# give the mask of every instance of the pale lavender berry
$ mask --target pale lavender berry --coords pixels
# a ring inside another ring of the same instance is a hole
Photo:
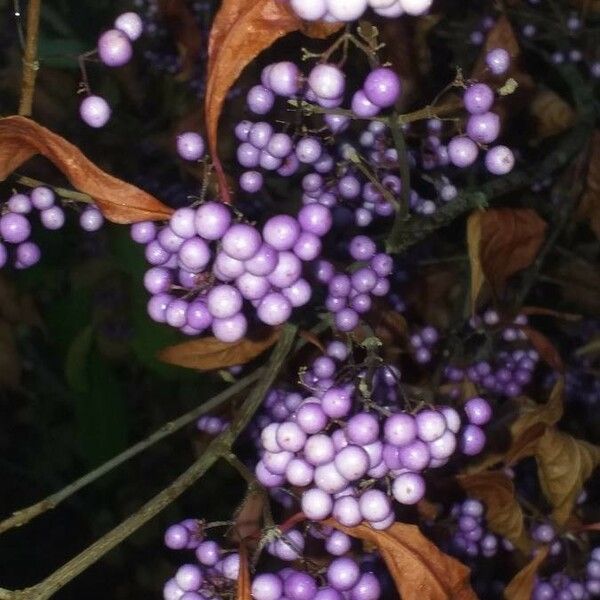
[[[392,69],[385,67],[379,67],[370,72],[365,81],[363,87],[364,92],[369,101],[378,107],[385,108],[393,106],[400,96],[401,90],[401,86],[399,77]]]
[[[275,573],[263,573],[254,577],[251,588],[252,597],[256,600],[277,600],[282,596],[283,590],[283,584],[280,578]]]
[[[264,241],[279,251],[290,250],[299,238],[301,231],[300,225],[296,219],[288,215],[277,215],[267,220],[262,231]]]
[[[350,277],[353,290],[359,293],[368,293],[376,286],[378,278],[376,274],[370,267],[363,267],[354,272]]]
[[[32,204],[31,200],[28,195],[22,194],[13,194],[8,201],[7,205],[10,212],[21,214],[28,214],[32,209]]]
[[[168,305],[165,312],[165,319],[167,323],[173,327],[182,327],[186,325],[187,315],[188,303],[185,299],[175,298]]]
[[[467,111],[472,114],[482,114],[489,111],[494,101],[494,92],[488,85],[481,83],[476,83],[467,88],[463,97],[463,102]]]
[[[199,133],[189,131],[181,133],[177,136],[176,143],[177,151],[180,157],[186,160],[193,161],[199,160],[205,152],[205,143],[203,138]]]
[[[181,267],[192,273],[200,273],[208,264],[211,257],[211,252],[207,243],[202,239],[198,237],[194,237],[183,242],[178,252],[178,260]]]
[[[8,258],[8,253],[5,246],[0,241],[0,269],[6,265]]]
[[[216,338],[224,342],[231,343],[238,341],[246,334],[247,328],[247,319],[243,314],[238,313],[231,317],[223,319],[214,319],[212,323],[212,331]]]
[[[375,242],[370,238],[364,235],[358,235],[351,239],[349,248],[350,254],[355,260],[365,261],[370,260],[375,256],[376,250]]]
[[[270,290],[271,286],[265,278],[253,275],[251,273],[245,272],[237,278],[235,282],[237,288],[245,299],[250,300],[258,300],[264,297]]]
[[[157,236],[157,240],[164,249],[170,253],[176,253],[181,247],[185,240],[181,237],[176,234],[170,227],[171,226],[167,226],[162,228],[159,232]]]
[[[473,140],[466,136],[458,136],[451,139],[448,145],[448,153],[450,161],[456,166],[460,168],[464,168],[473,164],[477,158],[478,154],[478,149],[477,145]]]
[[[386,419],[384,426],[384,434],[386,441],[393,445],[402,446],[412,443],[416,439],[417,433],[417,427],[414,417],[406,413],[395,413]]]
[[[273,134],[273,127],[267,122],[260,121],[252,125],[249,133],[248,140],[255,148],[264,149],[269,142]]]
[[[189,304],[186,315],[187,324],[199,331],[203,331],[211,325],[213,318],[204,301],[200,300],[195,300]]]
[[[356,584],[350,591],[350,600],[378,600],[381,596],[381,586],[378,578],[373,572],[367,572],[362,574]]]
[[[360,570],[358,565],[353,559],[346,557],[341,557],[333,560],[327,569],[327,581],[333,588],[339,591],[346,591],[352,588],[357,582],[360,576]]]
[[[263,243],[253,257],[245,261],[244,264],[245,269],[250,273],[256,276],[265,276],[271,274],[276,268],[278,261],[278,252],[271,246],[269,244]]]
[[[144,286],[147,291],[153,295],[166,292],[170,289],[172,282],[172,274],[170,270],[162,267],[154,267],[145,272],[144,279]]]
[[[314,234],[320,237],[324,236],[331,228],[333,221],[331,211],[326,207],[319,204],[310,204],[302,207],[299,212],[297,218],[300,225],[303,230]]]
[[[322,247],[322,243],[319,237],[313,233],[302,231],[295,244],[294,243],[293,252],[303,261],[311,261],[316,259],[320,255]]]
[[[432,442],[429,443],[429,447],[431,458],[440,461],[448,459],[455,451],[457,444],[456,436],[452,431],[446,430],[443,435]]]
[[[276,266],[272,273],[267,276],[267,280],[273,285],[280,288],[288,287],[294,284],[300,277],[302,273],[302,263],[298,257],[293,253],[288,251],[283,251],[279,253]]]
[[[490,112],[479,114],[471,115],[467,122],[467,133],[470,138],[476,142],[483,144],[490,144],[496,140],[500,131],[500,118],[496,113]]]
[[[359,317],[358,313],[354,310],[350,308],[344,308],[335,314],[334,320],[336,328],[340,331],[345,332],[349,332],[354,330],[357,326],[359,321]]]
[[[285,473],[286,479],[290,484],[295,486],[304,487],[312,483],[314,474],[314,469],[306,460],[299,458],[294,458],[288,463]]]
[[[222,249],[230,256],[238,260],[248,260],[254,256],[261,246],[262,242],[259,232],[253,227],[249,225],[241,223],[237,223],[230,227],[223,236],[222,241]]]
[[[184,207],[176,210],[171,217],[169,221],[169,226],[174,233],[180,237],[186,239],[192,238],[196,235],[195,220],[196,210],[190,207]]]
[[[421,500],[425,494],[425,482],[422,476],[417,473],[407,472],[397,476],[394,480],[392,486],[392,493],[395,499],[401,504],[410,505],[415,504]]]
[[[347,422],[345,430],[348,441],[362,446],[373,443],[379,436],[379,420],[373,413],[359,412],[351,417]]]
[[[330,462],[316,467],[314,477],[314,481],[317,487],[330,494],[336,494],[347,488],[349,482],[342,476],[336,468],[333,462]]]
[[[428,466],[431,457],[430,456],[429,446],[421,440],[417,439],[411,443],[400,448],[398,456],[403,467],[411,471],[420,471],[424,469]]]
[[[299,307],[308,303],[312,296],[312,289],[309,283],[304,279],[300,278],[291,285],[281,290],[283,294],[289,301],[292,307]]]
[[[485,434],[481,428],[472,424],[468,424],[464,429],[461,436],[460,446],[463,453],[469,456],[473,456],[479,454],[483,449],[486,442],[486,438]]]
[[[352,2],[348,2],[345,0],[327,0],[327,5],[328,11],[331,16],[331,20],[350,22],[359,19],[368,8],[368,4],[367,0],[355,0]]]
[[[137,40],[141,35],[143,31],[143,22],[140,16],[134,12],[126,12],[119,15],[115,20],[114,24],[115,28],[125,33],[130,40],[133,41]]]
[[[293,457],[293,452],[287,451],[283,451],[275,453],[267,452],[263,453],[262,461],[269,471],[277,475],[283,475],[285,472],[289,463]]]
[[[6,242],[16,244],[23,242],[28,238],[31,232],[31,226],[27,218],[20,214],[12,213],[9,212],[0,217],[0,237]]]
[[[331,114],[326,114],[324,118],[326,124],[333,133],[340,133],[344,131],[349,126],[350,122],[350,118],[345,115]]]
[[[416,421],[417,433],[420,439],[426,442],[431,442],[442,436],[446,429],[446,421],[444,417],[440,412],[434,410],[426,409],[419,412],[416,416]]]
[[[102,213],[95,207],[87,207],[81,214],[79,220],[80,225],[83,230],[89,232],[93,232],[97,231],[102,227],[104,220]]]
[[[249,108],[254,114],[265,115],[272,109],[275,101],[275,97],[272,91],[259,84],[252,87],[247,94],[246,101]]]
[[[370,118],[376,116],[381,108],[370,101],[363,90],[359,90],[354,93],[351,102],[351,110],[358,118]]]
[[[362,494],[359,499],[359,507],[365,520],[374,521],[380,521],[386,518],[390,512],[391,508],[391,504],[389,499],[383,491],[375,489],[369,489]]]
[[[249,142],[243,142],[237,149],[236,154],[238,162],[244,167],[249,168],[253,168],[258,166],[260,161],[260,150],[254,146]]]
[[[487,66],[493,74],[498,75],[504,74],[508,69],[510,65],[510,56],[507,50],[503,48],[496,48],[489,51],[486,55],[485,61]]]
[[[22,269],[28,268],[38,263],[41,257],[41,251],[38,245],[33,242],[23,242],[17,246],[15,259],[16,259],[15,267]],[[1,263],[1,256],[0,261]]]
[[[232,317],[241,310],[243,302],[240,292],[233,286],[225,284],[221,284],[212,288],[208,294],[207,299],[207,307],[212,316],[216,318],[225,319]]]
[[[318,488],[311,488],[303,493],[301,501],[301,505],[302,511],[307,517],[309,519],[318,521],[326,519],[331,513],[333,506],[333,500],[329,494]]]
[[[274,157],[282,159],[288,156],[293,151],[293,142],[290,136],[284,133],[275,133],[269,140],[266,149],[268,153]]]
[[[370,264],[371,268],[381,277],[385,277],[391,274],[393,270],[393,260],[391,256],[384,253],[377,254],[371,259]]]
[[[96,128],[101,128],[109,121],[112,111],[107,101],[103,98],[97,95],[88,95],[81,103],[79,109],[80,116],[85,123],[91,127]]]
[[[320,157],[322,153],[322,146],[319,140],[314,137],[308,136],[300,139],[296,144],[295,153],[298,159],[301,163],[310,164],[315,163]]]
[[[185,549],[190,541],[190,532],[187,528],[180,524],[175,524],[166,529],[164,537],[164,543],[169,548],[175,550]]]
[[[355,481],[363,477],[369,468],[369,456],[363,448],[357,445],[349,444],[337,452],[334,458],[334,463],[337,471],[348,481]]]
[[[501,145],[492,148],[486,153],[485,160],[485,165],[489,172],[495,175],[504,175],[508,173],[513,169],[515,162],[514,154],[512,152],[508,147]]]
[[[175,580],[180,588],[185,591],[194,591],[199,589],[204,579],[201,568],[197,565],[191,564],[183,564],[177,571],[175,575]]]
[[[323,430],[326,425],[328,420],[326,415],[318,402],[307,402],[299,407],[296,412],[296,421],[306,434],[313,434]]]
[[[312,576],[307,573],[298,571],[294,571],[289,576],[284,579],[284,595],[291,600],[312,600],[316,594],[317,586]]]
[[[279,95],[288,97],[295,95],[298,91],[301,75],[299,68],[293,62],[287,61],[283,61],[271,65],[266,78],[269,88]]]
[[[281,449],[293,452],[297,452],[301,450],[307,442],[307,438],[306,434],[299,425],[292,421],[288,421],[283,423],[278,427],[276,435],[276,440]]]
[[[464,407],[465,412],[470,422],[475,425],[484,425],[492,418],[492,410],[488,402],[484,399],[479,397],[469,399]]]
[[[308,78],[308,84],[318,97],[328,99],[336,99],[343,95],[345,86],[345,75],[336,65],[328,64],[317,64],[311,71]]]
[[[335,500],[333,507],[333,517],[343,525],[349,527],[353,527],[359,524],[362,520],[362,516],[357,499],[351,496],[344,496]]]
[[[326,551],[335,556],[341,556],[345,554],[350,550],[352,543],[351,537],[341,531],[335,530],[327,537],[325,544]]]
[[[44,227],[50,230],[57,230],[63,227],[65,220],[65,216],[64,212],[62,208],[58,206],[53,206],[40,212],[40,217],[41,221]]]
[[[231,281],[243,274],[245,270],[243,261],[241,261],[231,257],[223,251],[218,252],[213,265],[213,272],[220,281]]]
[[[112,29],[101,34],[98,40],[98,53],[101,60],[105,65],[112,67],[117,67],[125,65],[131,58],[133,52],[129,37],[124,32],[119,29]]]
[[[322,397],[321,404],[323,410],[327,416],[333,419],[342,418],[347,416],[352,406],[352,396],[354,388],[350,386],[343,387],[333,387],[326,391]]]
[[[258,306],[257,313],[258,318],[263,322],[271,326],[279,325],[285,322],[290,318],[292,310],[291,304],[285,296],[277,292],[272,292],[263,297]]]
[[[136,242],[142,244],[147,244],[156,238],[157,227],[155,223],[151,221],[142,221],[144,222],[139,222],[132,225],[130,233],[132,239]]]
[[[327,12],[327,6],[325,0],[311,0],[308,2],[305,0],[291,0],[290,4],[297,15],[303,19],[310,21],[321,20]]]

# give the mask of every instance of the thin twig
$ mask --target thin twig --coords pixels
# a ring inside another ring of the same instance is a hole
[[[35,586],[9,594],[6,600],[46,600],[131,535],[170,504],[207,472],[210,467],[220,458],[228,455],[233,444],[238,436],[246,427],[263,400],[265,394],[278,375],[283,364],[294,343],[297,327],[288,324],[283,331],[258,382],[229,428],[216,438],[192,465],[166,488],[149,501],[138,511]]]
[[[66,188],[51,185],[39,180],[25,176],[18,176],[16,179],[16,183],[28,187],[35,188],[41,186],[49,187],[59,196],[68,200],[87,203],[94,203],[93,198],[87,194],[79,192]]]
[[[154,433],[70,484],[54,494],[37,503],[16,512],[10,517],[0,523],[0,534],[12,528],[22,526],[43,513],[54,508],[84,487],[90,484],[158,442],[176,432],[192,422],[202,415],[213,410],[252,384],[263,375],[263,369],[258,369],[206,402],[174,420],[166,424]]]
[[[37,59],[39,27],[41,6],[41,0],[30,0],[28,4],[27,15],[25,51],[23,58],[23,71],[21,91],[21,95],[18,114],[24,116],[30,116],[32,112],[33,99],[37,74],[39,68],[39,64]]]

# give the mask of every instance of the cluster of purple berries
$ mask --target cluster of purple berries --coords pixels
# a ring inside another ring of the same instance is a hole
[[[384,530],[394,522],[395,515],[392,501],[385,490],[389,489],[398,503],[408,505],[417,503],[425,494],[424,470],[444,466],[460,446],[462,453],[473,456],[481,452],[485,444],[485,434],[481,428],[491,417],[491,408],[483,398],[471,398],[464,407],[468,423],[464,424],[458,412],[449,406],[425,408],[413,414],[393,404],[374,406],[372,398],[365,399],[366,372],[358,374],[359,383],[339,383],[350,353],[344,344],[334,341],[328,345],[326,354],[316,358],[309,369],[302,372],[300,376],[303,387],[291,392],[272,392],[265,403],[271,418],[261,417],[260,459],[255,468],[257,479],[268,488],[277,488],[288,484],[304,488],[301,500],[302,509],[309,519],[322,520],[331,515],[345,526],[354,526],[366,520],[375,528]],[[391,368],[387,377],[398,384],[399,372]],[[389,480],[392,486],[384,485]]]
[[[410,343],[416,362],[420,364],[426,364],[432,361],[432,352],[439,340],[439,334],[436,328],[432,326],[427,326],[410,336]]]
[[[131,42],[137,40],[143,33],[143,22],[140,16],[134,12],[126,12],[119,15],[114,22],[114,28],[107,30],[100,35],[97,45],[98,56],[103,64],[109,67],[121,67],[129,62],[133,54],[133,50]],[[95,128],[101,128],[107,123],[111,116],[112,111],[107,101],[102,96],[91,94],[88,89],[88,93],[80,105],[79,111],[82,119],[89,126]]]
[[[463,105],[470,115],[467,120],[466,127],[466,135],[456,136],[449,141],[447,150],[449,159],[452,164],[460,168],[467,168],[476,162],[480,147],[486,147],[496,141],[500,132],[500,117],[491,110],[495,97],[494,91],[485,83],[473,83],[466,88],[463,98]],[[511,150],[503,145],[496,145],[486,151],[485,160],[485,165],[488,171],[495,175],[505,175],[511,171],[515,162],[514,156]]]
[[[481,360],[462,368],[450,365],[446,367],[444,372],[447,379],[452,383],[459,384],[465,380],[471,381],[487,392],[510,397],[518,397],[522,392],[523,388],[532,381],[534,372],[539,362],[539,353],[526,342],[527,338],[521,327],[527,324],[528,320],[526,315],[520,314],[514,318],[513,324],[501,327],[499,331],[502,340],[509,345],[509,349],[503,349],[496,353],[493,360]],[[487,328],[493,332],[500,323],[500,317],[496,311],[490,309],[485,312],[482,317],[476,317],[471,320],[471,326],[475,329]],[[458,384],[452,393],[458,395],[460,391]],[[515,349],[514,344],[519,345]]]
[[[500,538],[486,529],[485,518],[485,506],[478,500],[470,498],[456,504],[451,509],[451,516],[456,523],[456,527],[451,542],[454,550],[459,554],[475,558],[481,555],[486,558],[495,557],[501,541],[506,549],[513,549],[509,542]]]
[[[276,570],[254,574],[251,583],[251,596],[256,600],[278,600],[282,598],[293,600],[377,600],[381,597],[381,585],[377,576],[354,558],[346,555],[351,548],[351,538],[345,534],[327,527],[313,525],[307,529],[307,533],[316,540],[324,541],[325,550],[333,557],[321,575],[285,566]],[[179,567],[173,577],[166,582],[163,591],[164,600],[205,600],[228,597],[233,597],[240,568],[240,558],[238,552],[223,547],[214,540],[205,539],[196,533],[199,521],[188,520],[168,528],[165,535],[165,543],[169,548],[177,550],[195,550],[196,561]],[[276,537],[267,544],[267,552],[285,563],[301,559],[305,545],[305,537],[298,529],[293,529]]]
[[[237,221],[231,209],[222,203],[210,201],[195,207],[179,208],[164,227],[148,221],[132,225],[131,234],[134,240],[145,245],[145,257],[152,266],[145,274],[144,285],[152,295],[148,305],[148,313],[155,321],[173,326],[190,335],[197,335],[211,328],[215,337],[226,342],[238,341],[246,332],[248,323],[243,311],[245,301],[251,303],[259,320],[268,325],[280,325],[288,320],[294,307],[302,306],[311,299],[312,287],[303,277],[303,261],[313,261],[321,249],[321,237],[329,231],[332,221],[330,209],[317,204],[303,206],[296,218],[288,215],[277,215],[268,219],[260,231],[252,225]]]
[[[586,600],[600,597],[600,547],[596,547],[591,552],[585,568],[585,573],[576,578],[570,576],[563,572],[557,572],[546,578],[538,578],[536,582],[532,595],[532,600]]]
[[[331,22],[341,21],[345,22],[356,21],[370,8],[378,15],[388,18],[397,18],[404,14],[416,16],[424,14],[429,10],[433,0],[290,0],[291,6],[298,16],[309,21],[323,20]]]
[[[17,193],[10,197],[1,209],[0,224],[0,269],[11,260],[16,269],[26,269],[38,263],[41,257],[41,251],[38,245],[29,239],[32,231],[30,219],[34,210],[39,211],[40,222],[44,228],[51,230],[57,230],[63,227],[65,220],[65,214],[63,208],[56,203],[56,197],[53,191],[49,188],[41,186],[33,189],[29,195],[24,193]],[[100,211],[95,206],[89,206],[81,212],[79,219],[80,225],[85,231],[96,231],[101,227],[104,220]]]

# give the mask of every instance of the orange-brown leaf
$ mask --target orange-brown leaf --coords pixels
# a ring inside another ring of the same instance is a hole
[[[532,115],[537,122],[537,135],[539,139],[542,139],[556,135],[564,131],[572,126],[576,119],[576,114],[574,109],[562,98],[555,91],[545,89],[537,92],[530,104],[530,111]]]
[[[299,337],[303,339],[303,340],[319,349],[323,353],[327,352],[323,344],[315,334],[309,331],[305,330],[300,330],[298,333]]]
[[[553,518],[560,525],[566,523],[584,484],[600,463],[600,447],[575,438],[555,428],[548,428],[537,444],[536,460],[538,465],[538,475],[543,493],[553,506]]]
[[[600,130],[596,130],[593,135],[590,147],[590,160],[586,182],[586,188],[578,208],[577,214],[580,219],[588,220],[591,228],[595,234],[600,240]]]
[[[117,223],[131,223],[146,220],[167,220],[173,211],[148,193],[103,171],[86,158],[78,148],[63,138],[29,119],[19,116],[12,116],[0,119],[0,181],[4,179],[21,165],[36,154],[40,154],[46,157],[62,172],[76,189],[91,196],[107,219]]]
[[[209,40],[208,72],[205,109],[208,143],[219,182],[221,196],[224,201],[230,202],[230,194],[226,184],[225,174],[218,158],[217,147],[218,122],[227,93],[242,71],[256,56],[286,34],[300,30],[314,37],[326,37],[338,29],[337,25],[316,24],[306,25],[297,16],[287,2],[279,0],[224,0],[214,20]]]
[[[240,544],[239,549],[239,558],[240,558],[238,579],[237,581],[236,600],[252,600],[251,591],[251,580],[248,559],[247,550],[244,544]]]
[[[518,311],[522,314],[529,315],[549,316],[566,321],[579,321],[582,319],[582,315],[553,310],[545,307],[531,306],[524,306]]]
[[[471,313],[475,315],[476,302],[485,280],[480,254],[481,240],[481,219],[484,212],[478,209],[470,215],[467,221],[467,244],[470,267],[470,299]]]
[[[518,572],[505,589],[504,595],[507,600],[530,600],[535,582],[538,569],[548,555],[549,547],[542,547],[536,551],[534,558],[522,569]]]
[[[564,369],[564,364],[559,352],[552,342],[543,334],[537,330],[527,326],[522,328],[532,345],[537,351],[542,359],[555,370],[562,372]]]
[[[383,558],[402,600],[476,600],[477,597],[471,587],[469,579],[470,571],[465,565],[440,551],[431,541],[422,534],[417,526],[398,522],[386,530],[378,531],[365,524],[350,528],[341,525],[331,518],[324,523],[340,530],[351,536],[375,545]]]
[[[502,208],[486,210],[480,217],[479,222],[481,228],[480,241],[480,257],[482,268],[486,278],[497,293],[501,291],[509,277],[532,264],[543,242],[547,224],[532,209],[520,209]]]
[[[238,543],[251,536],[260,532],[263,520],[263,515],[265,507],[268,503],[268,499],[263,489],[250,489],[241,504],[238,508],[234,517],[234,524],[228,536],[231,540]]]
[[[244,338],[237,342],[230,343],[221,341],[213,337],[208,337],[196,339],[165,348],[159,352],[158,357],[164,362],[174,365],[204,371],[244,364],[255,358],[275,343],[280,335],[280,329],[271,329],[267,335],[259,339]]]
[[[510,540],[514,545],[525,553],[529,551],[530,543],[524,523],[524,515],[516,496],[513,482],[503,471],[489,471],[476,474],[467,474],[457,476],[458,483],[463,487],[469,496],[474,497],[483,502],[486,508],[486,517],[489,528],[497,534]]]

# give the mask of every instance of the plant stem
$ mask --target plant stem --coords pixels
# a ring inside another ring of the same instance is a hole
[[[30,588],[9,593],[6,600],[46,600],[131,535],[175,500],[209,470],[217,460],[230,454],[231,447],[238,436],[245,428],[260,405],[268,388],[272,385],[293,345],[298,327],[288,324],[284,329],[259,380],[229,428],[217,437],[194,463],[166,488],[149,501],[139,510],[78,555],[58,569],[43,581]]]
[[[21,93],[18,114],[24,116],[30,116],[32,112],[33,99],[37,74],[39,68],[39,64],[37,60],[38,40],[41,5],[41,0],[29,0],[27,11],[26,37],[25,48],[23,59],[23,71]]]
[[[10,517],[0,523],[0,534],[12,528],[22,526],[47,511],[55,508],[61,503],[80,490],[163,439],[178,431],[195,420],[200,416],[214,409],[254,383],[263,375],[263,369],[258,369],[252,373],[201,405],[172,421],[165,424],[154,433],[70,484],[61,490],[51,495],[39,502],[16,512]]]

